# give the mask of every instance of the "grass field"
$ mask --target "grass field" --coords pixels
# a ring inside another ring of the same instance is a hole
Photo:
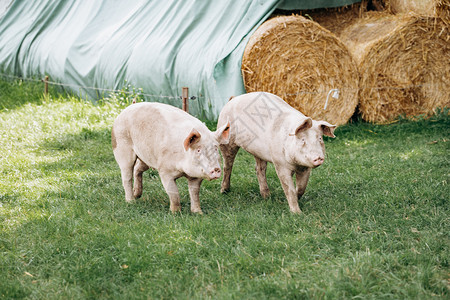
[[[307,190],[299,204],[304,214],[292,216],[272,164],[268,171],[268,182],[273,195],[264,201],[260,196],[252,157],[243,151],[239,152],[233,172],[231,193],[220,195],[220,181],[204,182],[199,196],[204,216],[190,214],[186,179],[179,180],[183,211],[177,215],[169,213],[169,201],[156,172],[145,173],[143,198],[132,204],[125,203],[119,168],[114,159],[110,144],[110,128],[115,117],[125,106],[116,100],[93,104],[76,98],[42,97],[40,86],[27,83],[0,81],[0,299],[17,299],[288,299],[448,299],[450,290],[449,245],[449,220],[450,120],[447,110],[429,119],[403,120],[391,125],[372,125],[360,121],[337,128],[335,139],[326,139],[327,157],[324,165],[313,171]]]

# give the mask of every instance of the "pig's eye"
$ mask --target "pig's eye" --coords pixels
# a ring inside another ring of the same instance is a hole
[[[199,148],[195,151],[198,153],[201,153],[201,148]]]

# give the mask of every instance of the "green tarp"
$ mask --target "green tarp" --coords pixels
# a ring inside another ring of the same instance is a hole
[[[198,98],[190,102],[190,113],[214,120],[230,96],[245,93],[240,68],[243,52],[248,39],[257,26],[266,20],[275,9],[306,9],[347,5],[360,0],[261,0],[257,1],[241,0],[187,0],[147,1],[95,0],[85,1],[15,0],[2,9],[6,12],[0,18],[0,71],[5,74],[27,77],[49,75],[51,80],[66,84],[65,87],[93,99],[106,94],[92,88],[121,89],[126,82],[135,88],[142,88],[147,100],[169,103],[180,107],[181,87],[189,87],[189,94]]]

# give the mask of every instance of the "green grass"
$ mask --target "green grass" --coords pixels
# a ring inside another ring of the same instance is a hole
[[[43,98],[39,86],[17,82],[1,82],[0,111],[0,299],[59,299],[301,299],[305,298],[326,299],[449,299],[449,192],[448,183],[450,166],[449,153],[450,120],[447,110],[430,119],[402,120],[386,127],[357,122],[336,129],[337,138],[325,140],[328,156],[324,165],[313,171],[307,190],[300,202],[303,214],[299,216],[291,214],[272,164],[268,170],[268,182],[273,195],[265,201],[260,196],[252,157],[242,150],[238,155],[233,174],[231,193],[220,195],[220,181],[203,182],[200,198],[204,216],[190,214],[186,179],[179,180],[183,212],[174,215],[169,212],[169,202],[156,171],[144,176],[144,196],[134,204],[125,203],[119,170],[110,147],[110,127],[116,115],[126,106],[118,101],[105,101],[96,105],[72,97],[60,98],[55,94]]]

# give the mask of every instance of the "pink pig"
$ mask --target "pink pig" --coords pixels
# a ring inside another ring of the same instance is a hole
[[[225,192],[229,190],[231,173],[236,154],[241,147],[255,157],[256,163],[256,171],[261,195],[266,198],[270,194],[266,179],[266,172],[267,162],[273,163],[292,212],[301,213],[297,200],[304,194],[312,168],[318,167],[324,162],[325,154],[325,148],[322,135],[333,137],[336,126],[324,121],[316,121],[304,115],[289,105],[279,97],[273,94],[262,92],[255,92],[234,97],[225,105],[220,114],[218,121],[218,127],[223,126],[230,121],[233,125],[228,142],[220,145],[223,157],[224,166],[224,174],[221,191]],[[296,176],[296,185],[295,187],[292,178],[294,172]]]
[[[128,203],[142,195],[142,173],[151,167],[158,170],[162,183],[170,199],[170,211],[175,212],[181,210],[180,197],[175,180],[183,176],[187,178],[191,203],[191,212],[201,213],[199,198],[199,189],[203,179],[213,180],[222,176],[219,161],[220,156],[218,149],[219,143],[224,144],[228,143],[230,124],[225,124],[213,133],[199,120],[178,108],[165,104],[144,102],[131,105],[121,112],[114,122],[112,129],[112,144],[114,156],[121,170],[122,180],[125,191],[125,198]]]

